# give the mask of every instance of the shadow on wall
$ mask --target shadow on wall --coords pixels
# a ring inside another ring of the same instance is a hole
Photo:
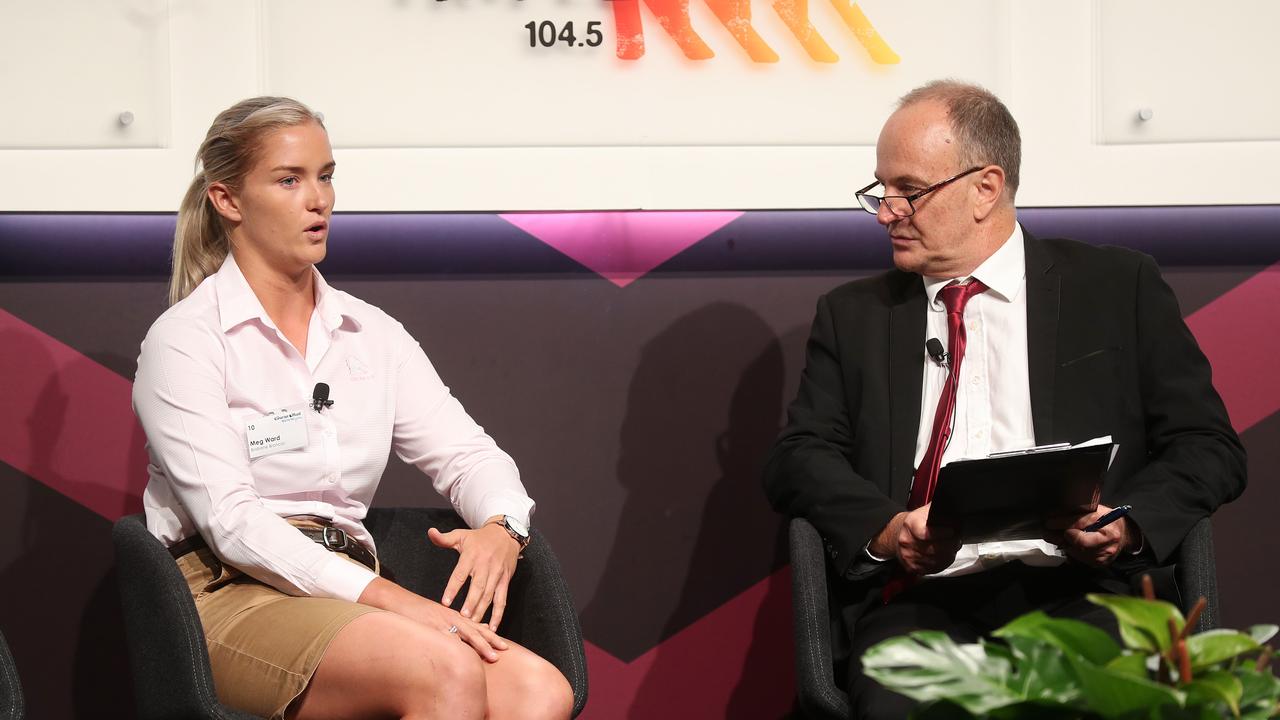
[[[132,715],[134,706],[110,534],[112,520],[90,511],[82,503],[90,499],[133,511],[140,507],[140,481],[110,477],[94,483],[64,476],[62,458],[92,451],[91,438],[69,436],[64,430],[73,413],[93,413],[66,389],[62,378],[88,369],[78,364],[95,362],[82,356],[59,366],[39,340],[16,330],[0,333],[0,345],[26,359],[29,367],[48,368],[43,376],[26,379],[40,387],[32,402],[4,410],[16,414],[30,445],[26,474],[4,467],[5,488],[0,521],[21,527],[16,548],[5,549],[8,561],[0,573],[0,619],[18,665],[30,716],[46,718],[122,716]],[[145,451],[139,431],[130,450],[130,467],[137,467]]]
[[[780,428],[785,370],[781,343],[769,326],[751,309],[731,303],[715,303],[684,315],[646,345],[631,383],[622,431],[618,478],[628,494],[600,589],[581,615],[591,637],[628,662],[652,651],[652,662],[625,717],[636,719],[693,716],[704,710],[734,718],[777,717],[789,709],[792,687],[788,585],[774,581],[755,618],[742,618],[734,630],[752,637],[733,651],[713,641],[673,648],[668,639],[702,620],[786,564],[785,526],[764,501],[760,478],[762,463]]]

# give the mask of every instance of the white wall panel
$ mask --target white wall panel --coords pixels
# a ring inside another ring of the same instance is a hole
[[[169,122],[168,14],[165,0],[116,0],[110,3],[93,0],[0,0],[0,96],[5,110],[0,111],[0,148],[160,147],[166,142]]]
[[[222,0],[142,0],[25,2],[0,0],[0,77],[6,84],[0,132],[0,210],[174,210],[191,175],[193,153],[215,114],[238,99],[267,92],[295,95],[325,113],[339,161],[340,210],[454,210],[845,207],[875,169],[873,140],[895,97],[929,78],[950,76],[982,82],[1001,94],[1021,123],[1024,139],[1023,186],[1018,199],[1024,205],[1275,203],[1280,191],[1271,169],[1280,165],[1280,144],[1274,138],[1276,49],[1255,40],[1276,26],[1276,6],[1264,0],[1229,0],[1202,11],[1186,2],[1006,0],[863,0],[857,4],[901,62],[878,65],[841,21],[831,0],[808,0],[812,23],[840,59],[835,64],[811,61],[766,0],[753,0],[753,26],[779,57],[777,63],[753,63],[701,0],[689,0],[692,24],[716,57],[688,61],[646,8],[641,11],[647,52],[637,60],[617,58],[612,10],[606,0]],[[602,22],[604,41],[600,48],[529,48],[524,22]],[[1112,133],[1106,123],[1131,115],[1139,102],[1153,107],[1152,122]],[[110,123],[125,108],[137,116],[127,143]],[[1186,23],[1199,23],[1211,40],[1189,46]],[[60,38],[81,38],[84,50],[45,51]],[[81,121],[74,143],[61,119]],[[147,110],[140,96],[162,104]]]
[[[1280,139],[1280,4],[1271,0],[1239,0],[1219,6],[1190,0],[1110,0],[1096,3],[1098,32],[1099,118],[1103,143],[1178,142],[1225,142]]]

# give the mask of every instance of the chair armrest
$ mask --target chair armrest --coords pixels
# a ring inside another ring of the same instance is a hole
[[[832,654],[831,625],[828,603],[827,572],[821,537],[813,525],[803,518],[793,518],[790,523],[790,556],[792,567],[792,594],[796,658],[797,692],[800,706],[808,717],[846,719],[851,717],[851,708],[847,694],[835,685]]]
[[[1175,578],[1186,610],[1202,596],[1208,602],[1197,626],[1197,630],[1207,630],[1219,627],[1221,620],[1219,604],[1211,518],[1206,517],[1198,521],[1184,539],[1177,552],[1175,563]]]
[[[507,610],[500,631],[511,636],[556,666],[568,680],[574,692],[574,718],[585,708],[588,695],[588,682],[586,661],[580,626],[573,600],[554,551],[541,533],[535,527],[531,532],[531,541],[525,551],[510,585]]]
[[[580,627],[572,599],[553,549],[536,527],[508,588],[508,603],[499,633],[528,648],[555,665],[566,677],[574,692],[574,717],[578,715],[586,703],[588,691],[585,656]],[[430,599],[438,600],[456,564],[457,555],[454,551],[434,547],[427,538],[426,530],[432,526],[444,532],[467,526],[452,510],[435,508],[374,508],[366,518],[364,523],[376,540],[379,558],[393,571],[397,583]]]

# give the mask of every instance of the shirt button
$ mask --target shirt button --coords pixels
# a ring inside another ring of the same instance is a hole
[[[970,385],[977,386],[981,384],[981,377],[977,375],[971,376]]]
[[[983,430],[979,429],[973,433],[973,438],[980,439],[984,437],[985,433]]]
[[[981,325],[978,320],[971,320],[968,324],[968,329],[971,331],[976,331],[980,329]]]

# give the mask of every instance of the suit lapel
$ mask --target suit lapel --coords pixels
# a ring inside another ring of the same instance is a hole
[[[890,342],[889,385],[891,406],[890,463],[891,499],[905,505],[908,498],[919,428],[926,325],[927,299],[920,277],[913,274],[901,276],[890,315]]]
[[[1054,390],[1060,299],[1060,276],[1053,267],[1053,262],[1042,244],[1024,229],[1024,242],[1026,263],[1027,317],[1029,380],[1034,431],[1037,444],[1053,443]]]

